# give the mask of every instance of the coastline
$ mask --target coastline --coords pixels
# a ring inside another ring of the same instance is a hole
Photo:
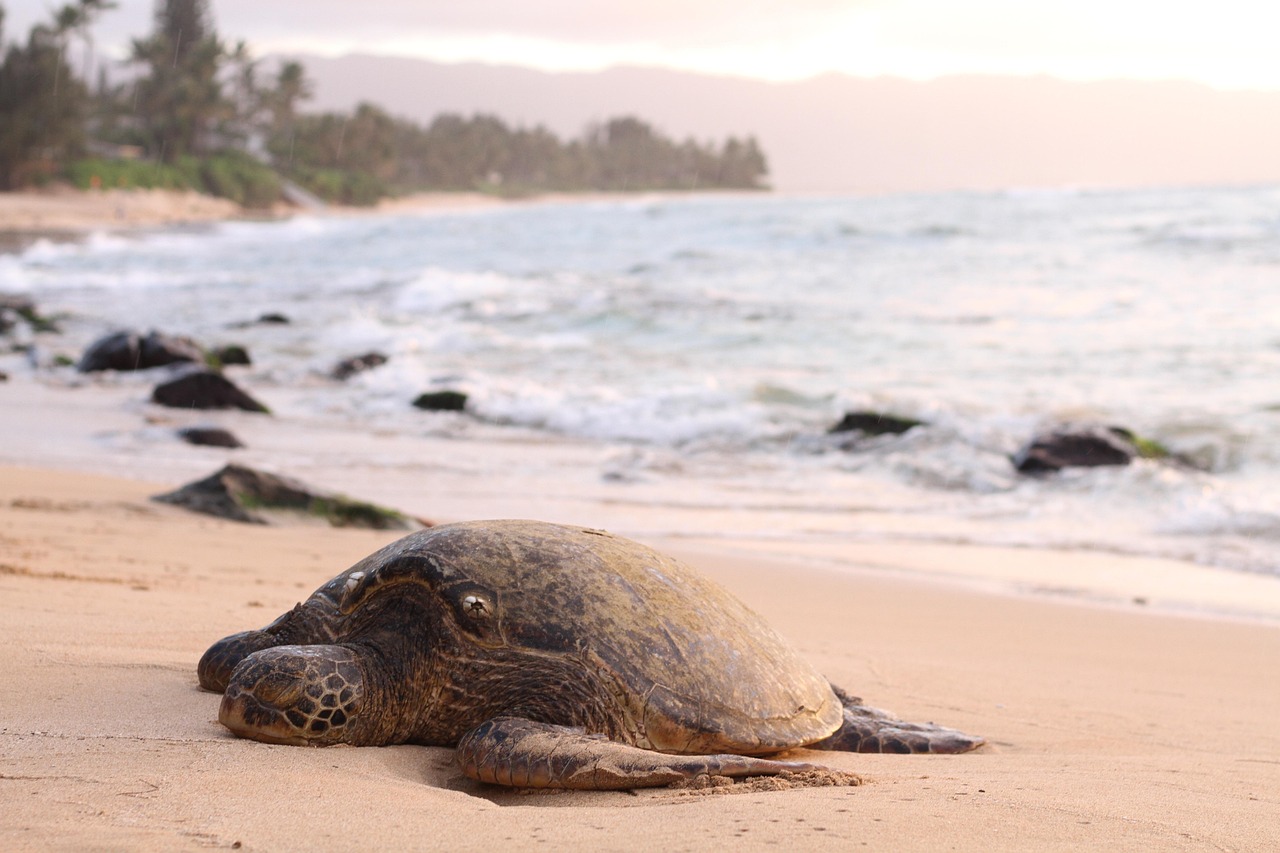
[[[81,190],[61,185],[44,190],[0,192],[0,252],[17,250],[38,239],[76,240],[94,232],[118,233],[163,228],[209,225],[226,221],[287,219],[299,215],[352,216],[394,213],[467,210],[516,203],[482,193],[423,193],[387,200],[368,208],[334,205],[315,210],[280,204],[265,210],[247,209],[229,200],[189,191],[150,189]]]
[[[99,230],[125,230],[154,227],[205,223],[245,217],[249,212],[233,202],[189,191],[155,190],[123,190],[83,191],[67,187],[56,187],[46,191],[0,192],[0,233],[32,234],[59,233],[74,235]]]
[[[448,749],[417,747],[303,749],[237,740],[215,723],[217,697],[196,687],[193,664],[208,643],[232,631],[264,624],[335,573],[396,536],[384,532],[240,525],[153,503],[154,484],[45,468],[0,468],[0,587],[11,650],[0,695],[0,836],[6,849],[311,849],[318,837],[334,850],[392,847],[475,850],[536,839],[567,849],[692,849],[716,842],[751,851],[776,846],[837,850],[863,841],[873,849],[930,850],[1117,849],[1266,850],[1280,842],[1280,737],[1272,724],[1278,689],[1266,674],[1280,653],[1280,627],[1064,604],[1043,598],[994,595],[910,578],[830,571],[795,560],[660,542],[757,608],[834,682],[908,718],[932,719],[989,737],[989,746],[962,756],[886,756],[794,751],[791,756],[861,774],[863,786],[708,796],[669,790],[524,795],[480,787],[460,777]]]
[[[666,195],[668,193],[551,193],[511,198],[476,192],[425,192],[384,199],[370,208],[333,205],[313,210],[282,204],[266,210],[246,209],[231,201],[190,191],[151,189],[81,190],[66,186],[57,186],[44,190],[0,192],[0,252],[9,251],[41,237],[74,239],[96,231],[125,232],[156,228],[201,225],[238,220],[287,219],[296,216],[360,216],[390,214],[446,212],[528,204],[569,204]],[[738,191],[698,191],[703,195],[727,196]]]

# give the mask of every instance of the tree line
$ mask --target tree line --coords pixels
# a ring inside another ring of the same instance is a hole
[[[364,102],[350,112],[307,113],[301,109],[313,90],[299,62],[283,62],[269,75],[244,42],[226,43],[214,30],[207,0],[157,0],[152,33],[132,41],[128,61],[133,77],[114,83],[101,70],[96,81],[80,79],[67,56],[74,45],[91,50],[90,24],[116,5],[109,0],[76,0],[53,12],[51,21],[33,26],[25,42],[5,43],[4,8],[0,6],[0,189],[9,190],[62,178],[83,186],[152,186],[199,189],[253,206],[267,206],[280,198],[286,179],[328,200],[364,205],[383,197],[422,191],[483,191],[512,195],[550,191],[627,190],[763,189],[768,165],[755,138],[730,138],[719,144],[672,140],[637,117],[619,117],[588,127],[578,138],[563,140],[543,127],[512,127],[496,116],[442,114],[426,125],[391,116],[378,106]]]

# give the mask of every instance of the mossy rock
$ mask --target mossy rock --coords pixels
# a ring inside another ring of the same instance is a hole
[[[334,527],[352,527],[383,530],[418,530],[428,525],[399,511],[334,493],[318,491],[295,479],[239,465],[231,464],[203,479],[188,484],[174,491],[152,497],[156,501],[185,507],[193,511],[245,523],[265,524],[320,520]]]
[[[253,364],[246,348],[240,345],[233,344],[218,347],[208,351],[206,355],[206,364],[215,370],[228,366],[247,366]]]
[[[1172,452],[1164,445],[1158,441],[1147,437],[1141,436],[1124,427],[1110,426],[1109,430],[1129,442],[1135,449],[1139,457],[1149,459],[1167,459],[1173,456]]]
[[[1035,437],[1013,457],[1012,462],[1019,472],[1029,474],[1043,474],[1069,467],[1127,466],[1136,458],[1184,463],[1159,441],[1137,435],[1126,427],[1082,425],[1062,427]]]

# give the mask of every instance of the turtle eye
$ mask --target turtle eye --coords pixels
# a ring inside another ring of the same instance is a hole
[[[481,596],[473,593],[464,596],[461,601],[463,613],[472,619],[481,620],[486,619],[491,615],[492,609],[488,601]]]
[[[447,596],[453,607],[458,625],[475,640],[488,644],[502,644],[500,598],[498,593],[481,585],[468,581],[457,585],[448,591]]]

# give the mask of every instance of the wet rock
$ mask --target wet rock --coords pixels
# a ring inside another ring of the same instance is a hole
[[[109,370],[124,371],[138,370],[184,362],[203,363],[205,358],[203,349],[189,338],[162,334],[153,330],[144,337],[133,331],[119,331],[100,338],[87,348],[77,365],[77,370],[81,372],[92,372]]]
[[[216,348],[209,353],[213,362],[222,366],[231,366],[236,365],[245,366],[253,364],[245,347],[233,344]]]
[[[358,373],[369,370],[387,363],[388,357],[380,352],[372,351],[361,355],[345,359],[337,364],[330,373],[333,378],[339,380],[345,380]]]
[[[845,413],[841,420],[829,429],[829,433],[851,432],[856,431],[868,436],[874,436],[888,434],[902,434],[914,427],[925,425],[923,421],[872,411],[855,411]]]
[[[1122,428],[1095,426],[1062,427],[1051,432],[1037,436],[1013,457],[1014,466],[1019,472],[1031,474],[1057,471],[1067,467],[1121,466],[1130,464],[1133,459],[1142,455],[1133,440],[1133,433]]]
[[[231,324],[231,328],[246,328],[257,325],[286,325],[291,323],[290,319],[286,316],[280,313],[271,312],[262,314],[254,320],[241,321]]]
[[[218,372],[210,370],[192,370],[157,386],[152,392],[152,402],[174,408],[203,409],[223,409],[234,408],[254,412],[270,413],[268,409]]]
[[[14,294],[0,294],[0,334],[6,334],[12,331],[19,322],[25,322],[33,332],[58,332],[59,330],[53,318],[42,315],[38,312],[35,302],[30,297]]]
[[[246,447],[235,435],[226,429],[215,427],[188,427],[177,431],[178,436],[188,443],[195,445],[228,448],[241,448]]]
[[[420,395],[412,402],[414,406],[421,409],[431,411],[464,411],[468,397],[465,393],[451,390],[443,390],[444,391],[427,392]]]
[[[265,524],[307,521],[320,521],[336,527],[357,527],[384,530],[416,530],[429,525],[397,511],[337,494],[314,489],[295,479],[239,465],[228,465],[208,477],[185,485],[174,491],[154,496],[153,500],[186,508],[192,511],[246,523]]]

